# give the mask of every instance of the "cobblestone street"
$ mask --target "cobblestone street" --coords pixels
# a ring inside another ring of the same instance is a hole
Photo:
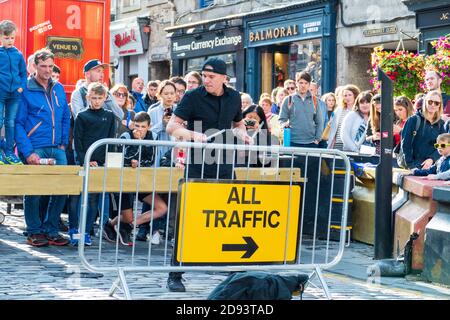
[[[114,297],[109,297],[108,293],[116,275],[112,274],[103,275],[91,273],[81,267],[77,249],[72,246],[35,248],[28,245],[24,235],[23,210],[13,210],[11,215],[7,215],[5,221],[0,227],[0,291],[0,299],[82,299],[116,299],[121,297],[120,292]],[[360,243],[353,243],[345,251],[343,260],[333,270],[323,272],[334,300],[345,300],[365,299],[369,300],[386,299],[394,300],[401,299],[450,299],[450,289],[417,280],[417,277],[399,278],[367,279],[365,273],[366,267],[374,262],[369,258],[374,248]],[[144,273],[128,274],[126,276],[133,299],[192,300],[203,300],[222,281],[226,278],[227,273],[197,273],[189,272],[184,275],[187,292],[183,293],[171,293],[166,288],[167,273],[148,274]],[[316,286],[317,280],[306,289],[303,300],[325,299],[322,288]],[[87,248],[87,252],[98,249],[97,242],[98,238],[94,238],[94,246]],[[1,212],[6,212],[6,204],[2,203],[0,208]],[[293,299],[300,299],[297,295]]]

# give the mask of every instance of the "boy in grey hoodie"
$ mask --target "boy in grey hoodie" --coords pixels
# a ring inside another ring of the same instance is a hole
[[[285,98],[282,104],[279,120],[281,127],[291,127],[291,146],[298,147],[302,147],[317,148],[321,138],[324,127],[322,113],[318,107],[318,102],[316,97],[311,95],[309,88],[311,81],[311,76],[306,72],[300,72],[296,77],[298,92]]]

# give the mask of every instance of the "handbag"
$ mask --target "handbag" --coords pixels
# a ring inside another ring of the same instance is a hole
[[[321,139],[322,140],[328,141],[331,130],[331,123],[333,119],[334,115],[334,113],[333,113],[324,130],[323,131]]]

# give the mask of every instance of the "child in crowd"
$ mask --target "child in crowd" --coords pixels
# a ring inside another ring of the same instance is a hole
[[[89,147],[95,142],[101,139],[114,137],[116,132],[115,117],[111,111],[102,108],[107,97],[107,88],[99,82],[94,82],[89,85],[86,97],[89,107],[79,113],[75,120],[74,131],[74,142],[76,159],[77,165],[84,165],[85,155]],[[89,233],[92,228],[96,218],[97,214],[98,203],[103,196],[102,194],[89,194],[88,205],[88,211],[86,223],[85,245],[91,245],[92,243]],[[105,155],[106,149],[104,145],[95,150],[90,159],[89,166],[94,167],[103,166],[105,162]],[[70,227],[69,234],[72,246],[78,243],[76,234],[78,233],[76,220],[70,217]]]
[[[109,222],[104,227],[104,236],[108,241],[114,241],[118,233],[122,244],[128,245],[132,243],[130,238],[131,228],[130,224],[133,223],[133,211],[135,199],[135,193],[122,193],[122,199],[120,199],[120,194],[115,194],[116,202],[121,204],[120,221],[120,227],[118,227],[120,218],[116,217]],[[151,146],[137,146],[129,145],[124,147],[124,166],[135,168],[140,167],[150,167],[154,164],[155,158],[155,147]],[[138,200],[149,205],[150,210],[138,216],[136,220],[136,226],[147,223],[153,219],[154,220],[161,217],[167,213],[167,206],[163,199],[158,194],[148,193],[138,193]],[[120,138],[125,139],[148,140],[154,140],[153,134],[150,130],[150,126],[151,122],[148,113],[141,111],[136,114],[134,120],[134,126],[133,130],[122,134]]]
[[[0,22],[0,111],[0,130],[5,124],[5,141],[0,150],[0,165],[8,164],[19,165],[23,164],[14,152],[15,119],[20,105],[21,98],[21,94],[26,85],[27,79],[27,72],[25,60],[22,54],[14,45],[16,33],[16,27],[14,23],[8,20],[4,20]]]
[[[450,133],[443,133],[438,136],[436,141],[438,141],[434,145],[437,150],[441,156],[439,160],[432,166],[428,170],[414,169],[412,171],[413,175],[418,176],[426,176],[426,179],[435,180],[450,180]]]

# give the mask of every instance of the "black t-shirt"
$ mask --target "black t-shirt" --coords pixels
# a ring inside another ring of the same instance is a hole
[[[188,123],[187,130],[194,130],[194,123],[197,121],[201,121],[202,127],[201,133],[205,133],[209,129],[216,129],[220,130],[225,129],[231,129],[232,125],[232,122],[240,122],[243,118],[241,108],[241,100],[239,92],[231,88],[224,86],[224,94],[221,96],[215,96],[208,93],[203,85],[196,89],[186,92],[174,112],[176,116],[181,118]]]
[[[193,131],[210,134],[207,130],[214,129],[220,130],[232,128],[232,122],[240,122],[243,118],[241,108],[241,101],[240,94],[234,89],[224,86],[224,93],[220,96],[215,96],[208,93],[203,85],[195,89],[187,92],[175,109],[174,114],[187,122],[187,129]],[[222,159],[219,166],[219,178],[224,179],[228,179],[232,178],[232,167],[227,159],[225,163],[225,153],[222,153]],[[194,160],[194,152],[191,152],[191,166],[189,166],[189,177],[201,177],[201,164]],[[216,178],[217,172],[217,165],[214,164],[204,165],[204,178]],[[215,157],[214,149],[211,153],[211,157]]]

